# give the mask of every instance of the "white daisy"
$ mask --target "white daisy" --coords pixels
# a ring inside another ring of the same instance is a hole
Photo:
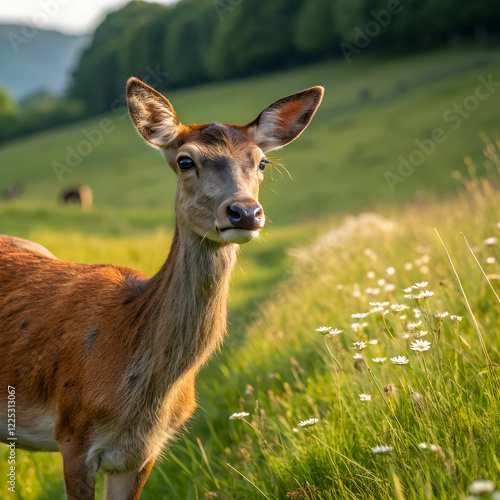
[[[391,362],[398,365],[403,365],[408,364],[409,360],[404,356],[399,356],[391,358]]]
[[[418,351],[422,352],[430,349],[431,345],[431,343],[427,341],[423,341],[418,339],[416,341],[411,344],[410,345],[410,349],[415,350],[413,351]]]
[[[311,419],[300,421],[297,425],[301,427],[313,426],[314,425],[320,420],[316,418],[311,418]]]
[[[362,393],[364,394],[359,394],[360,400],[363,401],[370,401],[372,398],[372,396],[368,394],[366,394]]]
[[[250,415],[246,412],[241,412],[239,413],[233,413],[229,418],[230,420],[237,419],[242,419]]]

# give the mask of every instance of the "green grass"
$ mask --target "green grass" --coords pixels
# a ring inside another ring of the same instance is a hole
[[[448,139],[393,193],[388,188],[383,172],[396,169],[399,154],[408,155],[415,147],[413,139],[427,137],[434,127],[444,127],[442,113],[474,92],[479,74],[500,81],[500,51],[457,49],[393,60],[360,59],[352,64],[331,63],[264,77],[201,87],[168,95],[185,122],[215,120],[244,123],[277,97],[318,83],[326,86],[325,101],[309,130],[296,142],[273,156],[283,161],[295,180],[271,172],[277,182],[266,182],[263,195],[266,212],[274,222],[259,242],[244,247],[233,280],[230,305],[230,336],[223,350],[200,374],[197,385],[200,407],[187,432],[154,469],[142,498],[195,499],[209,498],[238,499],[264,498],[256,486],[270,498],[320,499],[387,498],[465,498],[468,484],[476,478],[500,478],[498,384],[499,306],[458,232],[463,230],[489,275],[500,275],[499,264],[486,264],[486,257],[500,258],[498,246],[487,247],[482,243],[488,236],[500,236],[498,190],[487,183],[468,182],[467,193],[454,198],[458,183],[450,173],[465,170],[463,156],[479,159],[484,146],[477,137],[483,131],[494,135],[500,127],[498,112],[500,91],[494,92]],[[38,240],[62,258],[87,262],[114,262],[154,273],[165,258],[172,234],[175,179],[156,152],[147,148],[118,113],[109,115],[117,128],[60,184],[50,162],[64,160],[66,145],[73,147],[83,138],[81,130],[94,128],[101,118],[10,143],[0,150],[0,187],[22,180],[27,188],[23,199],[0,203],[0,232]],[[18,452],[17,498],[63,499],[60,454]],[[420,355],[409,350],[403,321],[395,314],[372,314],[360,321],[350,315],[370,310],[369,300],[410,304],[408,318],[414,319],[417,304],[405,298],[401,289],[424,279],[436,294],[422,305],[424,326],[432,349]],[[58,206],[56,201],[63,184],[91,184],[95,194],[95,208],[90,214]],[[487,363],[457,283],[432,227],[438,227],[449,248],[477,318],[493,365]],[[363,350],[380,388],[392,384],[398,390],[380,394],[366,369],[354,364],[352,343],[366,336],[380,342]],[[343,214],[374,208],[395,224],[392,229],[370,222],[343,225]],[[327,344],[343,369],[332,359],[317,328],[325,324],[345,331]],[[411,361],[405,370],[387,361],[378,366],[371,357],[405,354]],[[437,309],[464,316],[456,331],[448,318],[441,324],[432,316]],[[440,445],[440,453],[422,452],[417,446],[421,441]],[[395,448],[389,455],[373,455],[369,448],[383,444]],[[294,432],[300,419],[320,418],[315,426]],[[227,418],[237,410],[251,413],[245,422]],[[5,447],[0,448],[0,476],[6,472]],[[369,325],[356,335],[350,326],[355,320]],[[411,400],[409,386],[423,397],[422,405]],[[372,393],[371,402],[359,402],[358,393]],[[379,280],[396,285],[395,291],[385,292]],[[340,228],[326,243],[319,235]],[[488,166],[498,164],[490,148]],[[368,101],[360,101],[360,90],[370,93]],[[8,498],[5,483],[0,484],[0,496]],[[366,292],[369,287],[382,290],[378,296]],[[251,484],[226,464],[231,465],[255,484]],[[396,270],[393,276],[385,271],[390,265]],[[476,171],[487,171],[481,161]]]

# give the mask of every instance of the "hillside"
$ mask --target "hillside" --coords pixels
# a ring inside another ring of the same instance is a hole
[[[56,94],[61,94],[67,87],[71,73],[82,51],[90,40],[88,36],[72,36],[55,31],[32,28],[16,25],[0,25],[0,87],[6,88],[16,100],[20,100],[36,92],[47,91]]]
[[[497,133],[500,129],[500,93],[494,86],[485,100],[477,101],[477,107],[464,118],[454,109],[475,94],[481,78],[500,82],[500,50],[455,49],[416,55],[399,59],[361,58],[349,65],[344,62],[331,62],[264,76],[208,85],[167,94],[184,123],[212,121],[247,123],[262,109],[275,99],[313,85],[325,85],[325,99],[313,122],[299,142],[269,156],[285,164],[293,179],[270,169],[262,191],[266,212],[277,226],[320,215],[371,208],[384,203],[441,197],[452,190],[451,173],[461,166],[464,155],[476,156],[482,152],[477,138],[481,132]],[[24,183],[25,191],[24,199],[0,207],[5,225],[9,223],[4,211],[12,208],[25,212],[35,226],[38,221],[29,214],[33,205],[50,209],[56,206],[59,193],[64,186],[82,183],[90,185],[94,191],[96,210],[110,209],[144,210],[164,217],[172,214],[175,179],[158,153],[145,145],[135,132],[124,107],[119,107],[116,112],[28,138],[14,141],[0,148],[0,193],[11,183]],[[97,142],[85,156],[75,157],[76,148],[87,140],[86,135],[98,129],[110,119],[109,133],[94,132]],[[427,145],[436,127],[443,130],[439,143]],[[411,175],[407,174],[408,167],[399,165],[410,158],[418,160]],[[72,171],[57,176],[55,170],[67,164]],[[123,95],[116,95],[117,102],[123,102]]]

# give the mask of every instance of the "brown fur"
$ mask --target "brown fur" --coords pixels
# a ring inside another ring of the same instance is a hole
[[[137,500],[151,468],[164,447],[195,410],[194,379],[201,366],[221,343],[225,333],[228,286],[238,247],[232,240],[255,237],[263,223],[249,230],[233,229],[227,214],[230,203],[255,207],[262,175],[258,167],[263,154],[255,138],[257,121],[246,127],[218,124],[187,127],[181,125],[174,110],[165,98],[133,78],[127,87],[131,117],[141,135],[160,149],[179,178],[176,200],[176,228],[168,258],[157,274],[150,278],[137,271],[120,266],[76,263],[59,260],[40,245],[15,238],[0,236],[0,348],[3,355],[0,371],[1,384],[16,387],[17,445],[31,449],[59,449],[63,456],[66,493],[69,499],[93,499],[95,476],[99,468],[106,472],[106,499]],[[307,110],[301,105],[286,110],[288,127],[296,127],[296,123]],[[175,159],[180,155],[192,157],[197,168],[181,173]],[[309,92],[317,108],[322,91]],[[0,395],[0,402],[5,409],[7,395],[5,390]]]

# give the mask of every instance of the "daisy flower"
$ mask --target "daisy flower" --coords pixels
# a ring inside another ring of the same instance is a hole
[[[450,319],[453,321],[456,321],[457,323],[461,321],[462,321],[463,317],[455,315],[450,315]]]
[[[314,425],[320,420],[316,418],[311,418],[311,419],[300,421],[297,425],[301,427],[313,426]]]
[[[398,365],[403,365],[408,364],[409,360],[404,356],[399,356],[391,358],[391,362]]]
[[[422,352],[430,349],[431,345],[431,343],[427,341],[423,341],[418,339],[414,342],[410,344],[410,349],[415,350],[413,351],[418,351]]]
[[[363,401],[370,401],[372,398],[372,396],[368,394],[366,394],[362,393],[364,394],[359,394],[360,400]]]
[[[228,418],[231,420],[238,419],[242,419],[250,415],[246,412],[241,412],[239,413],[234,413]]]
[[[367,347],[368,343],[365,341],[359,341],[361,342],[357,342],[353,343],[353,349],[362,350]]]
[[[372,361],[376,363],[381,363],[386,361],[386,358],[384,357],[379,357],[375,358],[372,358]]]
[[[372,448],[371,449],[372,453],[377,454],[386,454],[392,451],[393,449],[393,447],[387,446],[377,446]]]

